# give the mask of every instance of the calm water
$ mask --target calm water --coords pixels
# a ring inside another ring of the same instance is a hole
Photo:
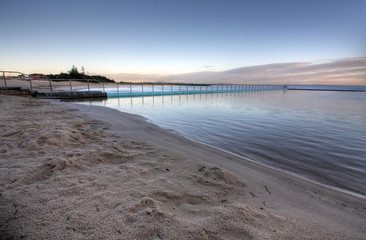
[[[200,141],[278,168],[284,169],[319,182],[360,194],[366,195],[366,92],[333,92],[311,91],[265,91],[246,93],[229,93],[149,97],[127,98],[111,98],[105,101],[85,102],[83,104],[101,105],[144,116],[150,121],[160,126],[192,139]]]

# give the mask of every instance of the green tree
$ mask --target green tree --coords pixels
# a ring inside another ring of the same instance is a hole
[[[67,73],[60,72],[62,73],[54,75],[52,74],[46,75],[51,79],[94,79],[98,80],[102,82],[116,82],[112,79],[110,79],[104,76],[96,75],[90,76],[85,74],[85,70],[83,66],[81,71],[80,73],[75,65],[73,65],[70,71]]]
[[[75,67],[74,64],[69,72],[69,75],[72,77],[78,78],[80,74],[78,71],[77,67]]]

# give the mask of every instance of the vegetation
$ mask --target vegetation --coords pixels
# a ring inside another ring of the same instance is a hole
[[[97,80],[101,82],[115,82],[115,81],[104,76],[98,75],[89,75],[85,74],[85,70],[83,66],[81,72],[78,71],[77,67],[76,67],[73,65],[70,71],[67,72],[69,73],[51,74],[50,74],[46,76],[50,79],[93,79]]]

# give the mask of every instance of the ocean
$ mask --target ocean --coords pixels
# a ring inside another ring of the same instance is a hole
[[[124,98],[110,98],[100,101],[79,102],[79,103],[103,106],[117,109],[121,111],[141,115],[151,122],[163,128],[189,138],[251,159],[301,176],[323,184],[361,195],[366,196],[366,92],[328,91],[294,90],[267,91],[195,94],[189,95],[155,96]]]

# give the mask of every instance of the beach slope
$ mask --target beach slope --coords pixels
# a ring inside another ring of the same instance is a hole
[[[147,122],[141,117],[106,108],[47,101],[26,97],[0,95],[0,239],[201,239],[365,239],[366,208],[364,198],[336,191],[222,151],[175,135]]]

